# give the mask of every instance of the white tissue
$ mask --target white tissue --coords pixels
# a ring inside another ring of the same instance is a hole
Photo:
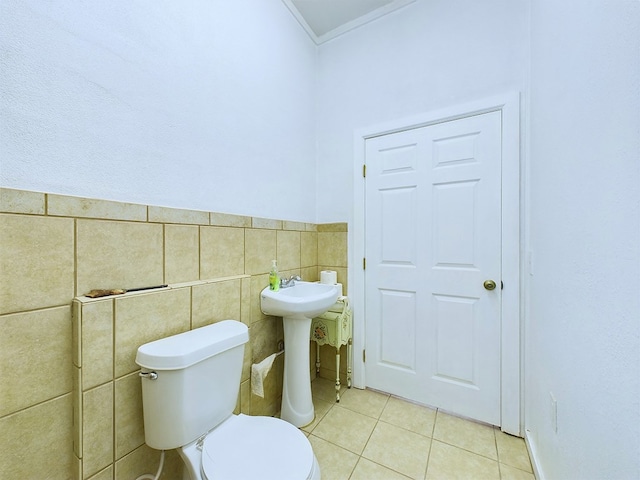
[[[278,353],[275,353],[266,358],[258,364],[252,364],[251,371],[251,385],[252,393],[256,395],[264,398],[264,380],[269,372],[277,355],[283,352]]]
[[[323,284],[328,284],[335,285],[337,282],[337,271],[328,270],[326,271],[321,271],[320,274],[320,283]]]

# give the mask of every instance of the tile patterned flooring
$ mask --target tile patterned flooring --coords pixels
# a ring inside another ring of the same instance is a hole
[[[335,403],[334,382],[318,377],[312,384],[316,417],[313,423],[302,429],[308,436],[320,465],[323,480],[404,480],[408,479],[431,480],[441,479],[534,480],[528,453],[523,439],[504,434],[499,429],[459,418],[442,412],[417,405],[375,391],[343,388],[340,403]]]

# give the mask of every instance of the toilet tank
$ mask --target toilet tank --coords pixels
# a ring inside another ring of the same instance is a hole
[[[141,368],[142,374],[152,372],[156,373],[158,378],[152,379],[155,375],[142,376],[142,386],[145,440],[150,447],[163,450],[177,448],[192,442],[212,429],[232,414],[236,406],[242,372],[244,345],[248,340],[248,327],[242,323],[234,320],[225,320],[220,322],[142,345],[137,351],[136,362]]]

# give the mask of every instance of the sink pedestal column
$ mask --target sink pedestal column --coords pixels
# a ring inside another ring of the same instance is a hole
[[[309,353],[311,319],[303,316],[293,316],[291,317],[283,317],[285,344],[285,354],[281,418],[297,427],[301,427],[307,425],[313,421],[315,415],[311,392],[310,366]]]

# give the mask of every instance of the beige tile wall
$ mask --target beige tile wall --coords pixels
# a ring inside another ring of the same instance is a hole
[[[182,210],[0,188],[0,414],[0,478],[71,478],[99,480],[130,478],[155,471],[160,454],[144,445],[140,385],[134,358],[137,346],[152,340],[231,317],[242,321],[250,327],[237,412],[270,415],[277,413],[281,397],[283,360],[280,356],[266,382],[264,399],[250,394],[249,367],[274,352],[283,336],[282,320],[261,314],[258,293],[267,283],[270,261],[276,257],[283,275],[300,274],[306,280],[317,280],[320,269],[337,270],[339,281],[347,286],[346,224],[319,225],[208,212]],[[169,288],[91,300],[81,295],[95,288],[131,288],[167,284]],[[162,478],[179,478],[180,460],[175,452],[169,452]],[[324,363],[321,375],[332,378],[331,360]],[[32,462],[33,451],[39,452],[39,462]]]

